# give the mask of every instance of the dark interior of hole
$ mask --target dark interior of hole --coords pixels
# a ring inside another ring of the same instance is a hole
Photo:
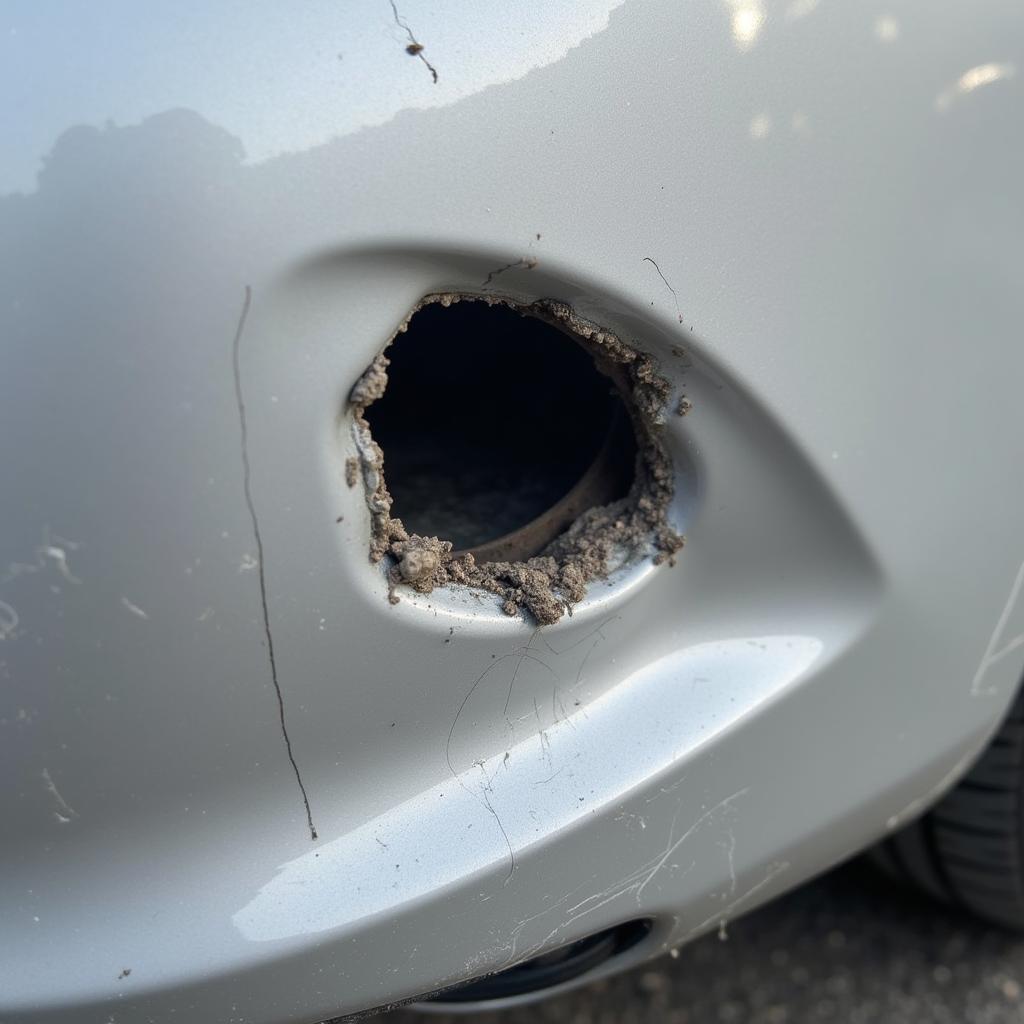
[[[374,437],[383,449],[385,478],[394,500],[392,512],[412,532],[453,541],[456,550],[472,547],[514,531],[548,510],[577,483],[610,438],[617,498],[628,493],[637,449],[622,400],[610,379],[599,372],[586,350],[557,328],[503,306],[465,300],[447,307],[434,303],[418,311],[385,353],[391,361],[387,392],[365,412]]]

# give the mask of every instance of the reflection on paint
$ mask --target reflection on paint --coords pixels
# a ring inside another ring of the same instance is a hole
[[[576,710],[487,758],[455,760],[455,774],[352,830],[284,864],[231,919],[241,935],[250,941],[264,942],[317,934],[349,926],[370,915],[382,913],[486,872],[507,880],[514,875],[515,861],[533,844],[628,798],[628,794],[663,785],[670,773],[677,777],[687,762],[822,664],[826,641],[814,636],[766,635],[697,643],[666,655]]]
[[[755,116],[751,121],[749,127],[749,134],[752,139],[762,139],[768,136],[772,129],[772,119],[768,113],[762,112]]]
[[[891,15],[881,15],[875,19],[874,28],[874,33],[877,39],[883,43],[890,43],[895,41],[899,37],[901,30],[900,24],[896,18]]]
[[[182,0],[144,4],[133,0],[106,0],[101,4],[46,4],[33,0],[5,0],[0,38],[0,107],[13,123],[0,137],[0,194],[32,191],[43,158],[57,137],[73,126],[132,126],[168,109],[192,109],[214,124],[226,126],[243,145],[248,162],[259,163],[282,154],[301,151],[391,120],[402,111],[442,107],[560,60],[581,43],[605,30],[621,0],[531,5],[528,17],[516,4],[482,4],[474,0],[449,0],[443,5],[397,5],[440,76],[435,85],[427,68],[407,53],[408,39],[386,0],[304,0],[296,4],[260,4],[257,14],[249,0]]]
[[[986,63],[972,68],[964,72],[954,84],[941,92],[936,98],[935,107],[940,112],[947,111],[956,100],[982,87],[1003,80],[1012,78],[1016,72],[1016,67],[1011,63]]]
[[[732,38],[737,48],[742,52],[749,50],[755,43],[767,18],[761,0],[727,0],[731,13],[730,21]]]

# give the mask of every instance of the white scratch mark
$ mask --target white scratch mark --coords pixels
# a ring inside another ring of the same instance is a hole
[[[35,561],[30,563],[24,562],[10,563],[7,571],[0,580],[0,584],[5,584],[22,575],[34,574],[44,571],[51,562],[55,565],[62,576],[70,583],[79,584],[83,582],[71,572],[67,558],[67,550],[74,551],[80,547],[78,543],[51,535],[48,527],[44,527],[42,541],[35,549]]]
[[[730,830],[728,837],[728,843],[723,845],[726,850],[727,860],[730,877],[730,888],[728,893],[728,897],[734,896],[736,891],[737,883],[734,860],[735,848],[736,844],[734,832]]]
[[[551,931],[537,943],[525,950],[520,957],[520,961],[532,958],[548,947],[560,932],[572,926],[576,921],[618,899],[630,892],[635,892],[653,862],[649,862],[602,891],[587,897],[567,910],[568,918]],[[548,909],[549,912],[562,904],[584,886],[580,885]]]
[[[663,867],[671,855],[708,820],[726,808],[734,801],[750,792],[751,787],[747,787],[724,799],[700,816],[678,840],[671,841],[667,850],[661,855],[652,859],[601,892],[588,896],[567,910],[567,919],[536,944],[523,951],[518,960],[529,959],[548,947],[558,934],[582,918],[617,900],[628,893],[633,892],[639,906],[641,891]],[[773,866],[768,877],[710,919],[712,922],[727,915],[745,900],[757,892],[781,871],[789,867],[788,863]],[[517,927],[513,945],[514,949],[523,926],[536,918],[561,906],[572,895],[579,890],[580,886],[541,913],[525,920]],[[670,836],[674,835],[677,820],[673,820]],[[684,875],[695,867],[695,863],[686,868]]]
[[[46,545],[39,550],[43,555],[53,560],[62,576],[69,582],[73,584],[80,584],[81,580],[77,577],[73,575],[68,566],[66,552],[62,548],[52,545]]]
[[[1024,581],[1024,561],[1018,570],[1009,594],[972,681],[970,692],[972,696],[995,695],[998,691],[994,688],[983,689],[982,685],[986,674],[990,668],[1024,643],[1024,633],[1017,635],[1000,647],[1005,629],[1019,599]]]
[[[251,553],[245,553],[242,558],[238,570],[239,573],[256,569],[259,564],[257,559]]]
[[[559,908],[588,883],[584,882],[563,896],[553,904],[519,922],[511,933],[511,942],[510,951],[505,966],[508,966],[515,957],[519,939],[524,929],[527,925]]]
[[[15,609],[8,603],[0,600],[0,641],[6,640],[10,636],[15,635],[19,622],[19,618]]]
[[[126,597],[122,595],[121,600],[122,605],[130,612],[141,619],[148,620],[149,616],[143,609],[133,603]]]
[[[670,833],[670,842],[663,854],[640,885],[636,893],[638,901],[644,889],[651,882],[668,860],[684,842],[700,828],[707,820],[726,808],[733,802],[750,792],[750,787],[746,787],[724,799],[700,816],[678,840],[672,840],[672,832],[674,832],[675,822]]]
[[[673,821],[670,832],[670,840],[666,850],[604,890],[583,899],[566,910],[567,919],[549,933],[546,937],[524,952],[519,959],[528,959],[547,947],[556,936],[582,918],[621,898],[628,893],[633,893],[638,905],[642,891],[665,865],[674,852],[706,822],[730,806],[732,802],[747,794],[751,787],[746,787],[724,799],[701,815],[679,839],[673,839],[679,813]],[[567,901],[568,897],[564,897],[543,912],[549,912]],[[516,931],[513,943],[514,949],[522,929],[520,925]],[[688,873],[696,864],[690,864],[682,874]],[[524,925],[535,918],[530,918],[520,924]],[[729,913],[731,906],[723,912]]]
[[[77,812],[68,805],[58,790],[47,768],[43,768],[41,775],[46,791],[52,796],[56,804],[56,809],[54,813],[55,819],[62,824],[66,824],[78,816]]]
[[[206,607],[198,617],[197,621],[201,623],[206,621],[213,616],[215,610],[211,607]]]

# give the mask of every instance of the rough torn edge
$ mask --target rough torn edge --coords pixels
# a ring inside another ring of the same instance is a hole
[[[430,593],[435,587],[458,584],[496,594],[506,615],[515,616],[525,611],[542,626],[555,623],[585,596],[588,582],[608,576],[612,561],[634,561],[651,556],[656,564],[673,563],[685,540],[668,522],[667,515],[675,490],[671,459],[660,437],[672,388],[649,355],[622,341],[616,333],[580,316],[565,303],[548,298],[525,303],[504,295],[443,292],[428,294],[415,305],[352,388],[349,396],[353,435],[371,522],[369,557],[374,564],[389,556],[392,560],[388,573],[390,602],[398,603],[397,587],[405,585],[420,593]],[[374,440],[365,412],[387,390],[388,347],[406,330],[415,314],[430,304],[450,306],[462,300],[503,306],[554,326],[589,351],[599,371],[615,380],[625,380],[630,393],[622,396],[633,423],[638,452],[635,479],[627,498],[588,511],[537,556],[524,562],[476,563],[471,554],[453,557],[451,541],[407,533],[400,519],[391,517],[392,500],[384,477],[384,452]]]

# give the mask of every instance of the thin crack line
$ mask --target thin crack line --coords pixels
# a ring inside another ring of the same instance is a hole
[[[400,16],[394,0],[389,0],[396,24],[405,31],[410,41],[405,51],[410,55],[418,57],[425,65],[432,75],[434,84],[438,84],[438,74],[436,70],[423,53],[424,46],[417,40],[409,26]]]
[[[533,640],[539,631],[539,625],[534,631],[525,647],[519,652],[520,656],[512,675],[510,681],[503,711],[503,715],[507,717],[508,709],[512,694],[516,678],[524,660],[530,655],[528,653],[531,649]],[[531,660],[539,661],[540,659],[534,659]]]
[[[486,278],[482,283],[481,287],[487,287],[495,277],[509,270],[522,267],[528,270],[532,270],[537,266],[538,260],[533,257],[524,257],[489,272]]]
[[[282,691],[279,680],[269,614],[264,564],[264,548],[251,488],[251,470],[248,452],[248,434],[246,413],[241,382],[240,359],[240,345],[251,304],[251,289],[247,284],[243,304],[232,345],[234,385],[241,432],[241,454],[243,469],[245,501],[249,512],[258,558],[258,578],[264,630],[271,676],[278,704],[280,726],[288,757],[301,793],[311,838],[314,842],[319,837],[312,817],[310,804],[297,762],[294,755],[285,720],[285,711]]]
[[[507,846],[510,859],[510,864],[508,873],[502,885],[507,885],[511,879],[516,868],[516,860],[514,851],[510,840],[508,834],[497,813],[493,807],[485,790],[481,790],[485,807],[494,818],[503,837]]]
[[[681,325],[684,322],[679,305],[678,295],[675,290],[667,280],[656,262],[651,257],[643,257],[642,261],[650,262],[655,269],[661,279],[672,294],[674,299],[678,320]]]

